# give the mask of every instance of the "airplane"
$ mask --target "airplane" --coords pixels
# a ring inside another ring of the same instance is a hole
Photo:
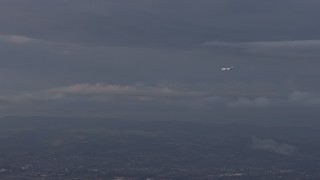
[[[220,71],[229,71],[235,68],[233,67],[224,67],[220,69],[222,70]]]

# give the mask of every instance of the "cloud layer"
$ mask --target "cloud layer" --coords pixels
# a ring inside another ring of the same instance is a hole
[[[320,40],[299,40],[287,41],[281,40],[283,41],[270,41],[236,42],[225,42],[213,41],[205,42],[204,45],[206,46],[221,47],[234,48],[238,48],[244,51],[251,53],[267,55],[274,56],[285,56],[294,57],[298,58],[305,57],[319,56],[320,44]]]
[[[193,91],[186,92],[175,90],[169,87],[163,86],[146,86],[141,83],[137,83],[133,85],[118,85],[99,83],[97,84],[77,84],[70,86],[58,88],[49,89],[48,92],[52,93],[73,94],[91,94],[96,95],[100,94],[111,95],[137,96],[160,97],[166,97],[193,96],[203,96],[204,94],[200,92],[191,92]]]
[[[276,142],[275,140],[269,139],[259,139],[261,138],[254,137],[253,139],[252,146],[250,146],[254,149],[270,152],[289,156],[294,154],[297,150],[294,146],[288,144]]]
[[[134,113],[144,111],[151,116],[156,116],[154,112],[169,113],[174,116],[174,114],[188,114],[194,112],[202,112],[204,116],[209,112],[212,114],[219,114],[223,116],[227,115],[231,118],[237,119],[236,113],[228,114],[231,112],[252,112],[249,114],[254,114],[261,111],[269,114],[268,117],[279,110],[276,109],[282,109],[284,115],[291,111],[309,108],[315,109],[310,115],[317,113],[316,109],[320,107],[320,95],[316,93],[295,91],[287,96],[280,97],[266,96],[249,96],[231,97],[226,94],[221,94],[203,89],[188,88],[181,86],[168,83],[160,83],[156,85],[145,85],[140,83],[125,85],[107,84],[103,83],[91,84],[86,83],[84,84],[76,84],[68,86],[52,88],[44,90],[0,97],[1,103],[0,109],[3,114],[10,115],[18,114],[25,115],[26,111],[31,114],[43,114],[52,115],[64,109],[67,110],[69,115],[76,115],[82,112],[89,116],[103,115],[107,112],[118,112],[125,113],[129,111]],[[190,116],[190,121],[195,117]]]

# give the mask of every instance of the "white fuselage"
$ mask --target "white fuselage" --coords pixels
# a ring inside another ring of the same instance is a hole
[[[220,69],[222,70],[220,71],[228,71],[234,69],[234,67],[225,67]]]

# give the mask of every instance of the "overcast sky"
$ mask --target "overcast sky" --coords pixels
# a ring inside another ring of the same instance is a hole
[[[188,120],[257,122],[262,121],[309,121],[319,119],[320,97],[320,19],[320,0],[146,0],[0,0],[0,86],[0,114],[4,115],[87,116],[129,119]],[[236,66],[233,71],[221,72],[220,67]]]

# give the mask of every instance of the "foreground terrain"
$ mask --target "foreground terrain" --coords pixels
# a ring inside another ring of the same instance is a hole
[[[1,118],[0,137],[0,179],[151,179],[291,179],[320,179],[320,130],[309,128],[287,127],[262,127],[246,125],[232,124],[220,125],[178,121],[149,122],[97,119],[57,118],[22,118]]]

